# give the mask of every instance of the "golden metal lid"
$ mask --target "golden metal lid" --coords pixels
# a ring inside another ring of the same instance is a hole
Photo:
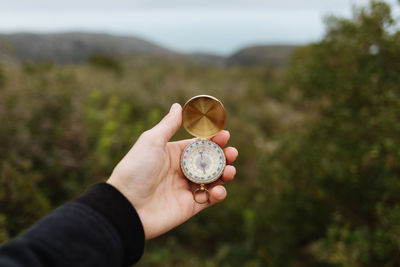
[[[183,126],[189,133],[196,137],[203,138],[209,138],[214,136],[220,131],[224,128],[226,120],[226,114],[225,109],[223,105],[219,100],[214,97],[207,95],[200,95],[193,97],[186,102],[183,108],[182,113]]]

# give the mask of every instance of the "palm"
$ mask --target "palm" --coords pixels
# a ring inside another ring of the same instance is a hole
[[[140,155],[142,159],[138,162],[146,162],[146,167],[138,168],[141,172],[130,172],[129,179],[132,180],[135,176],[135,187],[142,187],[141,194],[136,194],[135,198],[140,197],[140,199],[136,199],[136,205],[135,206],[139,213],[145,213],[145,218],[149,221],[143,223],[149,226],[147,230],[156,236],[172,228],[173,226],[181,224],[203,208],[202,206],[193,201],[192,193],[189,182],[183,175],[180,168],[180,156],[185,144],[189,144],[190,140],[177,142],[171,142],[164,146],[150,145],[151,146],[139,145],[133,147],[131,155]],[[128,160],[134,162],[138,160],[133,157]],[[155,179],[148,179],[149,175]]]

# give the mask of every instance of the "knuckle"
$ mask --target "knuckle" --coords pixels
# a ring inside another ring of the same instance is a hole
[[[147,130],[145,131],[141,134],[139,138],[142,140],[149,140],[151,137],[151,131],[149,130]]]

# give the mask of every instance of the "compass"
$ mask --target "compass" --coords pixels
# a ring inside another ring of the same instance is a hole
[[[182,113],[183,126],[188,132],[197,138],[197,140],[188,145],[184,150],[181,156],[181,168],[185,177],[192,182],[200,186],[193,191],[193,197],[195,202],[202,204],[208,202],[209,194],[206,185],[216,181],[220,178],[226,164],[225,154],[218,144],[211,141],[210,138],[214,136],[224,128],[226,120],[226,113],[223,105],[217,98],[207,95],[200,95],[192,98],[187,101],[183,108]],[[207,200],[204,202],[199,202],[196,198],[197,193],[204,191],[207,195]]]

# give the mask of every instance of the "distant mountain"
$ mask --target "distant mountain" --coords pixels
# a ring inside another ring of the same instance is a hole
[[[89,54],[107,54],[119,57],[134,55],[173,55],[176,53],[167,49],[144,40],[134,37],[129,37],[117,36],[106,34],[83,33],[77,32],[69,33],[45,34],[20,33],[12,34],[0,34],[0,39],[1,43],[10,45],[14,48],[11,55],[19,61],[52,61],[62,63],[76,63],[85,61]]]
[[[269,65],[273,67],[283,67],[288,64],[290,59],[293,52],[299,46],[287,45],[266,45],[262,46],[254,46],[245,48],[240,50],[233,54],[224,61],[228,65]]]
[[[186,54],[185,57],[189,60],[202,64],[214,65],[218,65],[222,66],[226,64],[225,63],[226,57],[212,54],[202,53],[189,53],[191,54]]]
[[[79,63],[84,62],[90,55],[97,54],[104,54],[119,58],[140,55],[158,56],[184,59],[201,64],[222,65],[268,65],[276,67],[280,67],[287,64],[293,51],[297,46],[256,46],[243,49],[227,57],[203,53],[192,53],[187,54],[174,51],[153,43],[136,37],[118,36],[107,34],[88,33],[76,32],[70,32],[68,33],[44,34],[23,33],[7,34],[0,34],[0,60],[5,59],[20,62],[25,62],[29,61],[38,62]]]

